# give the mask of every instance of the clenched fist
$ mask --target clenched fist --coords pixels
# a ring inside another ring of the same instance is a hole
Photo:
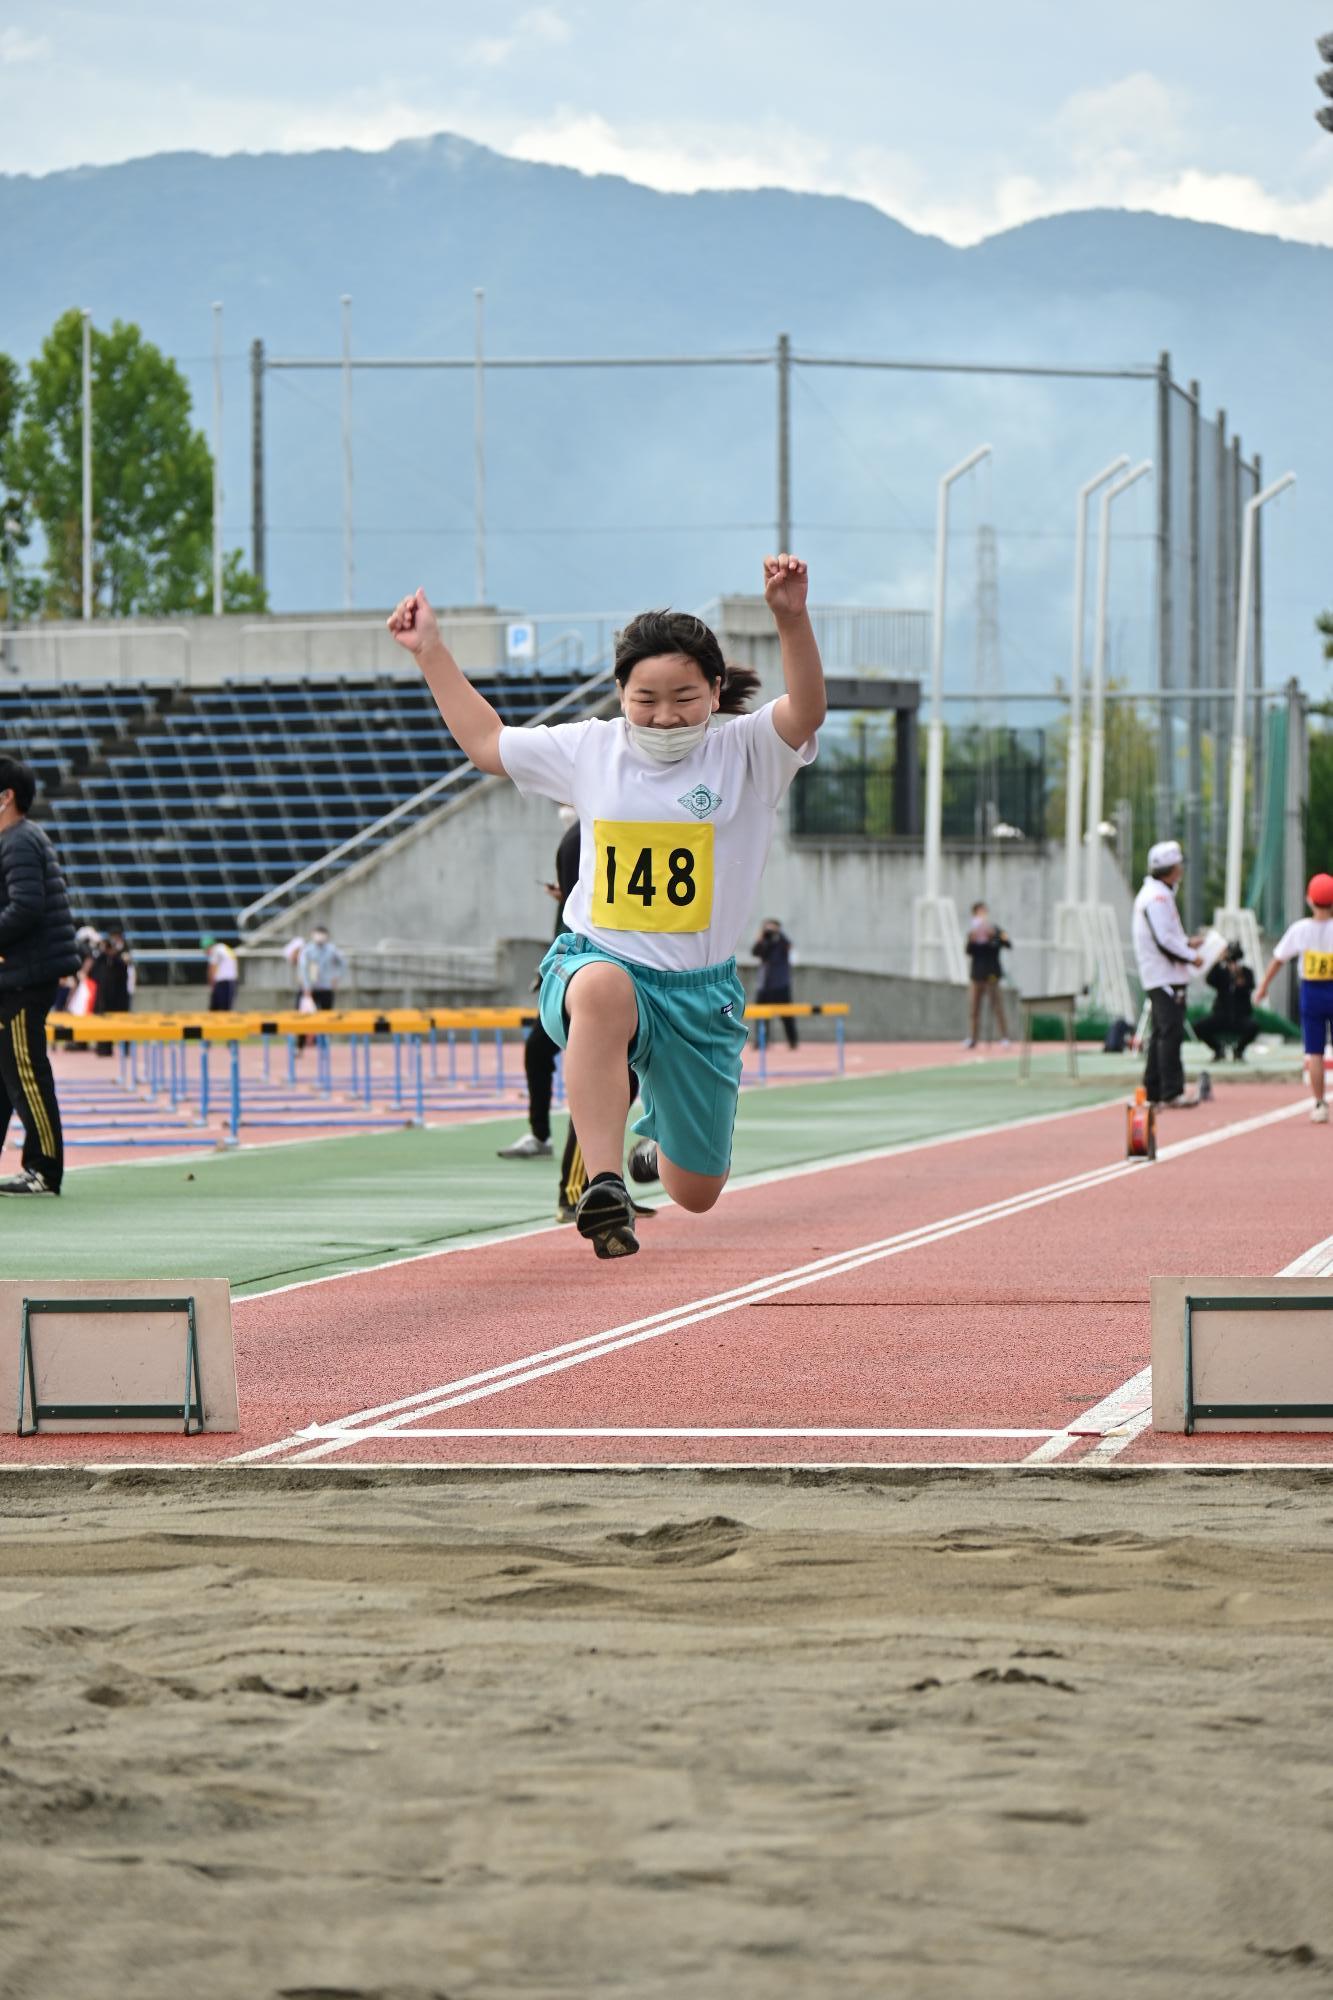
[[[439,630],[435,614],[426,597],[424,590],[419,587],[415,593],[401,600],[387,621],[388,629],[397,643],[414,656],[419,656],[430,644],[439,642]]]
[[[784,553],[764,558],[765,598],[775,617],[793,617],[805,611],[808,591],[808,566],[795,555]]]

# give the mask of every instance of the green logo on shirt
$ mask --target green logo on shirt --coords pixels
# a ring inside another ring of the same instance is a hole
[[[722,798],[705,785],[700,784],[681,796],[678,802],[700,820],[704,820],[722,804]]]

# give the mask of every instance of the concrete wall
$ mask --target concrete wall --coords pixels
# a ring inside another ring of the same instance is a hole
[[[385,934],[445,945],[542,936],[553,907],[540,885],[553,876],[554,852],[561,832],[554,805],[522,796],[505,780],[491,778],[288,913],[278,928],[285,937],[324,921],[343,944],[372,948]],[[803,998],[820,998],[809,985],[810,968],[905,978],[910,971],[912,903],[921,886],[921,854],[896,848],[789,839],[784,815],[742,943],[748,945],[765,913],[781,916],[795,942]],[[944,890],[954,897],[962,920],[971,902],[984,897],[1016,943],[1006,969],[1022,991],[1045,991],[1056,974],[1048,945],[1063,884],[1063,850],[1023,847],[995,850],[945,849]],[[1104,877],[1127,936],[1130,897],[1108,862]],[[276,930],[264,942],[282,941]]]
[[[387,607],[381,612],[205,617],[35,622],[0,634],[0,655],[6,670],[32,682],[172,682],[194,687],[234,680],[307,676],[359,678],[411,670],[412,662],[386,631]],[[469,670],[487,672],[503,667],[507,621],[520,615],[484,610],[448,609],[439,612],[446,639]]]

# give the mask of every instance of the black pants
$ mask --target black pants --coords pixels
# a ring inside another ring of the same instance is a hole
[[[224,1012],[233,1010],[237,982],[233,980],[216,980],[210,988],[209,1012]]]
[[[322,989],[310,988],[310,993],[317,1011],[332,1011],[335,1007],[336,995],[334,989]],[[302,1035],[297,1038],[297,1049],[303,1051],[307,1045],[309,1037]]]
[[[45,1035],[45,1021],[57,995],[54,982],[47,986],[0,992],[0,1144],[6,1136],[12,1112],[17,1112],[26,1134],[21,1158],[24,1169],[39,1172],[50,1187],[59,1189],[64,1169],[61,1122]]]
[[[576,1207],[588,1184],[587,1169],[571,1115],[568,1121],[566,1140],[562,1158],[558,1188],[558,1203],[563,1210]],[[639,1086],[637,1076],[631,1065],[627,1071],[631,1104],[638,1097]]]
[[[1185,1087],[1182,1053],[1185,1025],[1185,988],[1163,988],[1152,989],[1149,996],[1151,1007],[1151,1027],[1144,1081],[1147,1099],[1155,1103],[1167,1102],[1183,1094]]]
[[[524,1065],[529,1098],[528,1115],[532,1133],[539,1142],[548,1143],[551,1136],[550,1114],[556,1064],[559,1050],[539,1020],[530,1029],[524,1045]]]
[[[1251,1015],[1234,1022],[1225,1022],[1215,1007],[1196,1027],[1197,1037],[1211,1048],[1215,1056],[1224,1056],[1227,1043],[1233,1044],[1236,1058],[1240,1058],[1245,1048],[1257,1037],[1259,1030]]]
[[[792,987],[789,983],[759,989],[756,995],[756,1003],[786,1005],[792,1003]],[[794,1050],[798,1045],[798,1034],[795,1020],[789,1016],[782,1016],[781,1023],[789,1048]],[[771,1040],[771,1029],[776,1024],[769,1022],[768,1026]]]

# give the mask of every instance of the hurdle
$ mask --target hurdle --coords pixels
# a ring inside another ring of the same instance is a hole
[[[93,1148],[232,1149],[244,1127],[312,1132],[423,1127],[430,1112],[519,1113],[527,1108],[523,1068],[508,1062],[506,1036],[526,1035],[539,1021],[531,1006],[469,1008],[250,1012],[49,1016],[47,1038],[56,1048],[113,1046],[118,1058],[115,1078],[61,1075],[60,1097],[70,1108],[67,1130],[71,1144]],[[783,1080],[843,1075],[848,1004],[828,1003],[759,1003],[744,1010],[756,1027],[757,1065],[744,1082],[768,1083],[769,1023],[783,1017],[833,1019],[836,1054],[832,1065],[781,1069]],[[247,1073],[241,1051],[252,1044],[261,1051],[257,1073]],[[300,1043],[313,1045],[313,1074],[300,1074]],[[285,1045],[284,1075],[274,1076],[273,1049]],[[563,1066],[556,1065],[555,1103],[563,1101]]]
[[[845,1074],[845,1028],[851,1007],[845,1002],[815,1003],[773,1003],[757,1002],[746,1006],[743,1018],[756,1024],[757,1079],[761,1084],[768,1081],[769,1023],[785,1019],[806,1019],[819,1016],[833,1018],[836,1055],[833,1066],[782,1069],[783,1080],[809,1080]]]

